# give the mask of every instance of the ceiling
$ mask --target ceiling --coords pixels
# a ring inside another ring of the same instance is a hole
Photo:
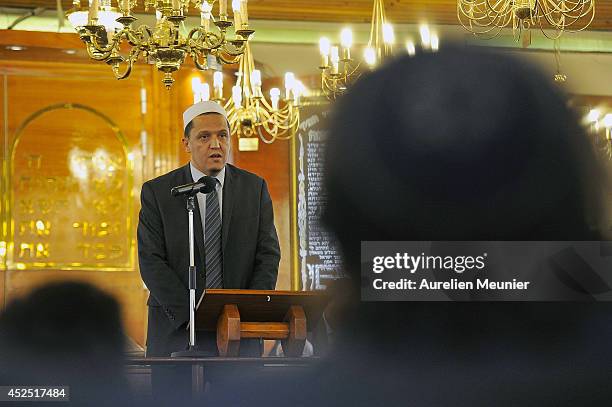
[[[266,20],[308,21],[357,23],[370,21],[371,17],[373,0],[249,0],[248,5],[250,18]],[[388,19],[393,23],[416,24],[426,21],[430,24],[449,25],[457,25],[456,0],[387,0],[385,4]],[[612,0],[598,0],[596,4],[596,16],[589,29],[598,30],[612,30]],[[28,8],[43,7],[49,9],[56,9],[56,0],[0,0],[0,7],[9,7]],[[72,0],[60,0],[65,11],[72,7]],[[142,6],[138,6],[135,11],[143,12]],[[82,0],[82,4],[86,4],[86,0]],[[142,0],[137,1],[142,5]]]

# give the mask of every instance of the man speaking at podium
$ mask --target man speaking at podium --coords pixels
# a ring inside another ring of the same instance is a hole
[[[278,239],[273,219],[272,201],[265,181],[258,176],[226,163],[231,147],[229,126],[225,109],[215,102],[205,101],[190,106],[183,114],[184,130],[183,145],[191,157],[189,164],[142,184],[141,205],[138,229],[138,251],[141,276],[150,291],[147,344],[147,356],[169,356],[171,352],[185,350],[188,344],[189,299],[188,286],[189,252],[188,221],[185,196],[172,197],[170,191],[173,187],[195,182],[205,175],[215,178],[215,189],[209,194],[198,193],[194,212],[195,262],[197,273],[197,301],[204,288],[249,289],[275,289],[280,255]],[[198,344],[203,350],[216,351],[214,335],[196,335]]]

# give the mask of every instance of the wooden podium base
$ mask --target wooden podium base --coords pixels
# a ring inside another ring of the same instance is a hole
[[[290,305],[283,322],[242,322],[237,304],[225,304],[217,322],[217,343],[219,355],[223,357],[235,357],[239,356],[240,340],[244,338],[255,338],[281,340],[284,356],[297,357],[302,355],[306,339],[307,328],[306,317],[303,307],[299,305]]]

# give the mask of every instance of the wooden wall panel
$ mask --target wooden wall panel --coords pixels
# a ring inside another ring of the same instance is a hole
[[[138,187],[144,178],[140,142],[140,130],[147,129],[154,134],[152,112],[142,119],[140,109],[141,86],[151,94],[152,80],[151,68],[145,66],[128,80],[120,82],[114,79],[108,67],[102,64],[84,63],[76,64],[32,62],[11,60],[0,62],[0,69],[7,78],[6,97],[8,113],[2,122],[8,129],[2,140],[9,146],[14,142],[16,131],[31,114],[48,106],[61,103],[78,103],[92,107],[113,121],[124,135],[127,142],[127,150],[134,155],[138,168],[134,168],[130,218],[134,228],[138,209]],[[145,336],[144,330],[146,315],[146,291],[139,274],[135,260],[135,235],[130,238],[132,245],[132,261],[127,270],[106,271],[93,269],[85,270],[58,270],[48,266],[37,269],[19,269],[18,264],[9,264],[3,280],[3,304],[25,294],[35,287],[47,282],[68,279],[87,281],[114,295],[122,306],[122,314],[127,334],[139,344],[144,344]],[[61,138],[64,123],[53,121],[48,123],[47,131],[40,131],[40,138]],[[53,162],[56,152],[51,146],[46,152],[48,162]],[[13,178],[8,183],[15,182],[22,168],[17,167]],[[90,146],[95,146],[97,140],[82,140]],[[33,145],[34,139],[25,144]],[[65,160],[65,157],[55,157],[59,160]],[[85,130],[82,137],[88,137]]]
[[[234,161],[237,166],[257,174],[265,179],[268,185],[273,203],[275,222],[281,248],[281,261],[276,289],[291,290],[291,269],[290,230],[290,199],[289,192],[290,188],[289,155],[289,141],[278,140],[271,144],[259,143],[259,151],[253,152],[241,152],[234,149]]]

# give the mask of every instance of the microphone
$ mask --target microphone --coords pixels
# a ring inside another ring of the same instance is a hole
[[[171,190],[171,195],[175,197],[181,195],[194,195],[199,192],[206,194],[211,192],[214,190],[216,182],[212,177],[204,176],[196,182],[179,186],[173,187]]]

